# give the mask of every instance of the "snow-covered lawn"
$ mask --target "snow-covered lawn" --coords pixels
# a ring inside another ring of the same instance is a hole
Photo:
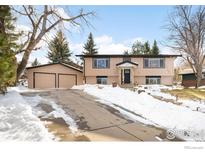
[[[182,98],[171,95],[172,94],[162,92],[162,90],[174,90],[178,89],[183,90],[183,89],[173,86],[154,85],[153,85],[141,85],[140,87],[136,87],[137,90],[140,90],[145,92],[153,96],[161,97],[162,99],[166,99],[168,103],[172,103],[169,101],[175,102],[175,103],[185,107],[189,108],[194,111],[198,111],[204,113],[205,113],[205,100],[201,100],[193,98],[193,99],[186,98]],[[204,90],[201,86],[200,89],[200,90]]]
[[[38,117],[33,114],[32,115],[32,110],[31,106],[29,106],[23,98],[18,92],[12,91],[3,96],[4,95],[0,95],[0,141],[51,141],[53,137],[53,135],[49,133],[45,127]]]
[[[9,87],[7,88],[9,92],[13,91],[20,92],[31,92],[44,91],[42,90],[30,89],[24,86],[20,85],[19,86],[13,87]]]
[[[154,96],[157,96],[162,97],[168,99],[176,99],[175,97],[169,94],[163,93],[162,94],[161,90],[171,90],[176,87],[171,87],[170,85],[170,87],[162,85],[140,85],[139,87],[135,87],[136,90],[139,91],[143,91]]]
[[[117,109],[125,109],[135,113],[135,116],[129,112],[130,113],[124,112],[123,113],[132,118],[132,119],[136,117],[136,120],[139,120],[144,123],[151,123],[160,127],[173,130],[178,136],[186,140],[205,141],[205,114],[200,112],[194,111],[184,106],[176,105],[172,103],[168,103],[155,98],[150,95],[146,92],[142,92],[140,93],[118,87],[114,88],[108,85],[82,85],[80,86],[74,86],[73,89],[79,89],[91,95],[95,96],[99,98],[98,102],[104,103],[113,107]],[[155,94],[164,95],[161,97],[167,97],[171,98],[172,97],[158,92],[160,88],[157,86],[154,88],[153,86],[152,88],[156,89]],[[154,93],[153,90],[149,93]],[[118,110],[121,111],[123,110]]]

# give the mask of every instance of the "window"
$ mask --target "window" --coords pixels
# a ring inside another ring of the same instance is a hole
[[[108,58],[94,58],[93,61],[93,68],[101,69],[105,68],[109,68],[109,65],[110,61],[109,63],[110,59]]]
[[[131,57],[123,57],[123,62],[126,61],[132,62],[131,61]]]
[[[146,76],[146,84],[160,84],[161,82],[161,76]]]
[[[164,63],[165,59],[163,58],[144,58],[144,68],[164,68],[165,66],[165,61]]]
[[[205,79],[205,73],[202,73],[202,79]]]
[[[107,84],[107,76],[97,76],[96,79],[97,84]]]

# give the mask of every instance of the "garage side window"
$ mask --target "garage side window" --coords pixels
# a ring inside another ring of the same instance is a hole
[[[107,84],[107,76],[97,76],[96,79],[96,83],[99,84]]]
[[[109,67],[110,63],[110,59],[108,58],[93,58],[93,68],[100,69],[110,68]]]

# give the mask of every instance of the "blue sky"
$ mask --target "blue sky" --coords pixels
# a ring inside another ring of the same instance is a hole
[[[61,5],[57,8],[60,8],[64,15],[72,16],[77,14],[82,7],[85,12],[93,11],[96,12],[96,17],[89,19],[93,27],[88,27],[84,24],[81,26],[84,28],[74,28],[76,29],[68,28],[72,32],[64,31],[65,35],[70,44],[70,48],[73,53],[73,60],[75,60],[75,54],[81,54],[83,50],[83,45],[86,41],[89,33],[92,32],[100,54],[120,54],[124,52],[124,50],[131,50],[132,43],[137,40],[145,41],[148,40],[152,44],[154,39],[156,39],[160,48],[161,53],[166,53],[170,51],[160,43],[167,40],[168,33],[163,27],[165,24],[168,13],[172,11],[173,6],[63,6]],[[36,58],[40,59],[41,63],[47,63],[47,50],[46,46],[43,46],[42,49],[33,53],[32,54],[29,60],[31,62]],[[19,25],[23,25],[23,27],[29,27],[30,25],[26,22],[24,18],[20,18],[18,22]],[[50,31],[49,35],[53,35],[55,33]],[[65,26],[70,27],[66,23]]]
[[[113,37],[115,41],[119,42],[120,41],[126,40],[137,37],[141,37],[145,39],[152,40],[156,39],[159,40],[163,39],[165,30],[164,31],[162,27],[165,22],[168,12],[172,11],[172,6],[75,6],[71,7],[65,7],[65,10],[68,9],[72,12],[75,12],[81,8],[83,8],[87,11],[95,11],[97,15],[96,19],[90,20],[95,29],[90,28],[86,28],[85,32],[83,33],[83,37],[78,38],[77,36],[72,39],[78,42],[80,38],[81,39],[85,39],[84,36],[90,31],[96,36],[104,35],[108,35]]]

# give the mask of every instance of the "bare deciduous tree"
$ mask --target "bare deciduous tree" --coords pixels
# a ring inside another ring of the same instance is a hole
[[[170,41],[169,46],[170,47],[174,50],[182,54],[183,58],[187,61],[193,70],[194,73],[197,79],[196,86],[196,88],[200,86],[202,77],[203,61],[204,63],[205,55],[204,49],[205,45],[204,43],[205,37],[205,6],[176,6],[174,11],[169,16],[168,23],[165,27],[170,31],[169,40]]]
[[[56,7],[52,6],[46,6],[48,5],[43,6],[43,7],[42,11],[37,10],[37,8],[33,6],[24,6],[23,4],[22,9],[21,9],[13,7],[12,8],[15,12],[27,18],[31,25],[31,31],[30,31],[25,35],[27,35],[27,39],[23,42],[20,48],[16,53],[17,54],[23,54],[23,56],[18,66],[17,71],[17,81],[21,75],[26,67],[30,55],[32,51],[37,50],[40,48],[36,47],[38,43],[42,40],[44,36],[58,25],[62,23],[63,22],[68,22],[73,25],[76,26],[80,26],[82,21],[89,25],[89,23],[87,19],[88,16],[93,16],[95,12],[90,12],[84,13],[84,11],[80,10],[79,14],[75,15],[76,16],[65,17],[61,15],[58,11]],[[81,19],[80,21],[77,19]]]

